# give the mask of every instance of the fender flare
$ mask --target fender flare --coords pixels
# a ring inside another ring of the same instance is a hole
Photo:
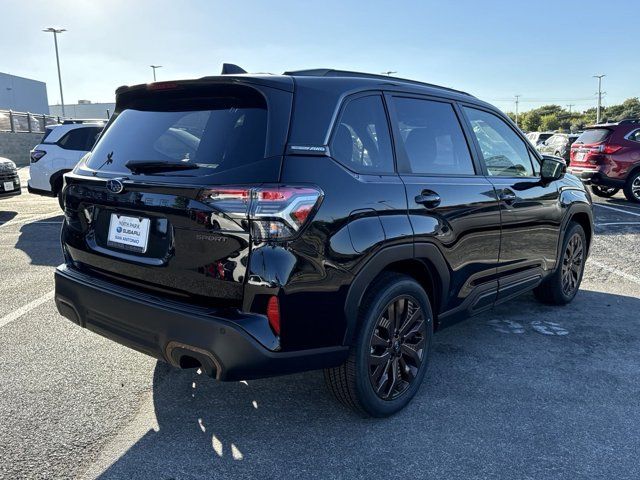
[[[351,344],[357,328],[358,316],[358,308],[362,301],[368,287],[375,278],[390,265],[397,262],[407,260],[426,260],[434,281],[440,283],[439,291],[433,294],[440,294],[440,305],[445,306],[444,301],[449,290],[450,274],[447,264],[442,254],[434,244],[428,243],[421,243],[416,245],[410,244],[391,246],[383,249],[373,256],[361,269],[356,275],[350,286],[346,296],[344,311],[346,322],[346,327],[344,339],[344,344]]]
[[[565,201],[565,197],[570,195],[572,197],[569,202],[561,223],[561,233],[558,240],[558,259],[564,242],[567,227],[569,223],[577,213],[585,213],[589,219],[589,232],[585,232],[591,240],[589,244],[589,250],[593,239],[594,230],[593,207],[589,201],[586,193],[580,190],[572,190],[574,189],[563,192],[562,202],[566,205]],[[556,258],[556,268],[558,264],[558,260]]]

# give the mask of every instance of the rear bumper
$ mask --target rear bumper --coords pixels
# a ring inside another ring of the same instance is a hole
[[[8,197],[13,196],[20,195],[21,193],[21,188],[18,188],[18,189],[11,191],[5,192],[7,191],[0,191],[0,198]]]
[[[30,183],[31,182],[27,182],[27,189],[30,194],[34,194],[39,195],[50,197],[55,197],[56,195],[55,193],[49,190],[45,190],[32,187]]]
[[[623,188],[625,180],[615,179],[607,176],[598,170],[579,167],[570,167],[566,170],[570,173],[578,177],[586,184],[590,184],[601,185],[610,187]]]
[[[268,336],[258,324],[256,315],[244,314],[234,311],[207,311],[173,303],[93,278],[65,265],[61,265],[55,271],[55,299],[58,310],[62,315],[79,325],[126,346],[167,362],[177,367],[194,366],[185,362],[188,357],[198,360],[206,373],[220,380],[234,380],[251,379],[337,366],[346,360],[348,348],[343,346],[288,352],[279,352],[268,349],[262,342],[268,341]]]

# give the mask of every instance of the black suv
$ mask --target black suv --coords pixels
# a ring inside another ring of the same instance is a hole
[[[312,70],[273,75],[234,74],[118,88],[116,110],[92,152],[64,177],[65,218],[62,236],[65,263],[56,270],[56,302],[59,312],[79,325],[180,368],[198,368],[220,380],[242,380],[323,368],[330,389],[341,402],[369,416],[387,416],[404,407],[416,392],[425,374],[433,332],[469,314],[476,314],[532,289],[543,302],[566,305],[577,293],[593,232],[591,200],[580,180],[566,173],[562,159],[540,156],[513,123],[497,109],[464,92],[408,80],[333,70]]]

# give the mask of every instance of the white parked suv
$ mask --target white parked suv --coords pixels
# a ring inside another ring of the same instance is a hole
[[[62,125],[50,126],[46,128],[45,134],[40,144],[36,145],[30,152],[30,178],[28,182],[28,189],[30,193],[54,197],[60,195],[63,184],[63,175],[72,170],[78,162],[93,146],[98,136],[104,127],[104,122],[88,122],[68,121]]]

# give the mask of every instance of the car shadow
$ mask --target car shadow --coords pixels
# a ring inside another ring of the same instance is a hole
[[[388,419],[364,419],[341,406],[325,390],[321,371],[245,382],[220,383],[192,371],[179,371],[159,362],[154,373],[153,400],[158,429],[150,429],[99,475],[100,479],[253,478],[407,478],[443,476],[447,478],[579,478],[582,474],[615,478],[623,473],[637,479],[638,466],[628,439],[638,438],[635,427],[640,423],[640,409],[636,409],[640,379],[640,319],[628,313],[640,311],[640,298],[582,290],[572,304],[563,308],[540,305],[529,295],[435,334],[430,367],[421,390],[405,410]],[[610,451],[617,451],[616,462],[606,461]]]
[[[63,258],[59,241],[63,215],[59,215],[54,217],[48,218],[42,220],[26,223],[20,227],[20,234],[18,240],[14,247],[23,251],[30,259],[32,265],[56,266],[63,262]]]
[[[15,211],[6,211],[0,210],[0,225],[1,225],[11,220],[16,217],[18,213]]]

